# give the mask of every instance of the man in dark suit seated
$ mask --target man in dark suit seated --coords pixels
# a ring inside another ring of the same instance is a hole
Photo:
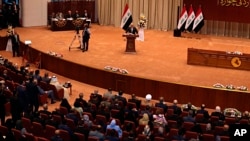
[[[128,99],[128,102],[132,102],[136,104],[137,109],[140,109],[141,104],[141,100],[137,99],[135,94],[132,94],[131,97],[131,99]]]
[[[120,90],[118,93],[119,94],[115,96],[115,99],[119,99],[117,100],[122,101],[124,108],[126,106],[127,102],[126,98],[124,97],[123,96],[123,91]]]
[[[193,116],[193,112],[194,111],[190,110],[188,111],[188,115],[184,117],[183,118],[183,122],[191,122],[195,123],[195,120]]]
[[[173,102],[173,105],[168,108],[172,108],[174,110],[174,114],[178,116],[180,116],[182,112],[181,108],[177,105],[178,103],[179,102],[175,99]]]
[[[166,113],[168,108],[169,107],[165,104],[164,99],[165,98],[161,97],[159,98],[159,102],[155,104],[155,107],[159,107],[164,109],[164,113]]]
[[[66,18],[69,19],[71,19],[72,18],[73,20],[73,15],[71,10],[70,9],[66,15]]]
[[[76,19],[80,17],[80,15],[78,11],[79,10],[76,10],[73,16],[74,19]]]
[[[126,33],[134,34],[138,34],[138,30],[137,29],[132,22],[129,27],[126,31]]]
[[[208,121],[210,116],[209,115],[208,111],[206,110],[205,109],[205,104],[203,104],[202,103],[201,108],[200,110],[197,110],[197,114],[203,114],[204,118],[204,121]]]

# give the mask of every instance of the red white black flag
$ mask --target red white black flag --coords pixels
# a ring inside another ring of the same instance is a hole
[[[185,29],[185,23],[188,17],[187,10],[186,11],[186,6],[184,5],[179,19],[177,28],[182,31]]]
[[[200,31],[200,30],[204,25],[204,19],[203,14],[201,8],[201,6],[199,6],[199,8],[196,13],[196,17],[193,24],[193,29],[192,30],[196,32],[196,33]]]
[[[129,9],[128,5],[127,3],[124,9],[123,16],[122,14],[121,28],[124,28],[122,29],[127,30],[129,26],[132,22],[133,21],[132,16],[132,14],[130,10]]]
[[[193,22],[195,18],[195,14],[193,10],[192,5],[190,5],[190,8],[188,13],[188,17],[186,21],[185,29],[189,31],[192,31],[193,23]]]

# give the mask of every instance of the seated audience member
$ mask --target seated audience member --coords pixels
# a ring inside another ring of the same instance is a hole
[[[159,107],[164,109],[164,113],[166,113],[168,108],[164,101],[164,99],[165,98],[161,97],[159,98],[159,102],[155,104],[155,107]]]
[[[64,130],[68,132],[70,136],[72,136],[74,132],[72,130],[67,124],[66,120],[64,119],[63,118],[61,122],[58,126],[58,129]]]
[[[74,19],[80,18],[80,14],[79,14],[78,10],[76,10],[73,16]]]
[[[81,105],[80,101],[76,100],[74,103],[74,107],[72,109],[77,111],[82,119],[83,116],[82,113],[83,115],[83,109]]]
[[[8,71],[6,70],[4,70],[2,75],[0,76],[3,77],[5,81],[7,80],[11,80],[11,78],[8,74]]]
[[[181,108],[177,105],[178,103],[179,102],[175,99],[174,101],[173,99],[173,105],[170,107],[174,110],[174,114],[180,116],[182,112]]]
[[[128,106],[126,111],[125,114],[125,120],[131,121],[135,123],[135,125],[139,124],[137,122],[137,120],[139,116],[138,110],[137,109],[132,107],[133,106]]]
[[[102,103],[99,107],[97,111],[96,115],[101,115],[105,116],[107,121],[109,121],[110,117],[110,110],[107,106],[106,108],[106,105]]]
[[[197,109],[197,114],[203,114],[204,117],[203,122],[207,122],[208,121],[210,117],[208,112],[205,108],[205,104],[202,104],[200,109],[198,111]]]
[[[142,117],[142,118],[139,119],[139,125],[147,125],[149,121],[149,117],[147,113],[144,113]]]
[[[154,122],[153,120],[154,126],[156,126],[161,127],[159,126],[164,127],[168,124],[166,119],[165,118],[164,114],[161,114],[159,110],[158,111],[157,109],[156,114],[153,115]]]
[[[113,100],[115,96],[112,94],[112,89],[110,88],[108,88],[107,93],[106,91],[103,95],[103,98],[108,99],[106,100],[112,101]]]
[[[103,133],[101,132],[101,128],[102,129],[100,125],[96,125],[98,126],[93,127],[91,131],[89,133],[90,138],[91,137],[95,137],[99,139],[99,141],[104,141],[105,137]]]
[[[131,94],[131,99],[128,99],[128,102],[132,102],[136,104],[138,110],[139,108],[140,110],[141,100],[137,99],[135,94]]]
[[[219,118],[219,122],[218,123],[214,123],[214,124],[219,125],[223,125],[224,123],[225,117],[221,110],[220,106],[216,106],[215,111],[211,113],[211,116],[217,116]]]
[[[193,112],[191,109],[189,112],[188,110],[188,115],[183,117],[183,122],[191,122],[195,123],[195,118],[193,116]]]
[[[63,20],[64,18],[64,16],[62,12],[59,12],[56,14],[56,18],[60,20]]]
[[[48,95],[51,99],[51,104],[57,103],[55,101],[55,98],[53,90],[44,91],[38,84],[37,86],[37,82],[38,83],[36,79],[34,81],[35,85],[36,84],[40,94],[40,95],[47,94],[48,94]]]
[[[51,137],[51,141],[63,141],[63,140],[60,136],[60,130],[56,130],[55,133],[55,135]]]
[[[86,9],[85,8],[83,15],[83,17],[87,19],[90,18],[90,17]]]
[[[186,139],[185,138],[185,134],[186,132],[184,128],[180,128],[178,131],[178,135],[174,136],[173,135],[173,140],[181,141],[185,141]]]
[[[105,140],[112,141],[119,141],[120,140],[118,136],[117,135],[116,131],[113,129],[112,129],[108,135],[107,135]]]
[[[191,102],[188,102],[187,105],[187,107],[182,110],[185,111],[189,112],[191,110],[193,114],[192,113],[193,118],[196,114],[196,110],[192,108],[192,106]]]
[[[115,99],[119,99],[117,100],[122,101],[124,108],[126,106],[127,102],[126,98],[124,96],[123,98],[123,93],[124,92],[120,91],[119,90],[118,95],[115,95]]]
[[[45,83],[49,84],[51,80],[51,77],[49,77],[49,73],[47,72],[43,74],[45,75],[42,77],[42,81],[47,82]]]
[[[75,103],[76,102],[78,101],[80,104],[82,108],[83,106],[83,108],[88,106],[88,103],[83,99],[84,95],[83,93],[79,93],[79,97],[75,99]]]
[[[84,116],[83,114],[83,119],[82,119],[84,124],[88,126],[90,129],[92,127],[93,123],[89,118],[89,117],[86,113]]]
[[[111,109],[111,100],[104,97],[103,98],[100,104],[100,105],[104,105],[109,109]]]
[[[34,77],[33,75],[34,79],[36,79],[38,83],[42,80],[42,77],[40,75],[40,70],[35,70]]]
[[[67,12],[66,17],[68,19],[73,18],[73,15],[71,10],[68,10],[68,14]]]
[[[244,111],[244,113],[242,115],[241,119],[245,119],[249,120],[250,119],[250,115],[248,111]]]
[[[136,134],[135,136],[134,132],[129,132],[129,135],[128,136],[123,138],[123,141],[135,141],[136,139]]]
[[[204,132],[202,133],[205,134],[214,134],[213,128],[211,123],[207,123],[206,126],[206,128]]]
[[[222,132],[215,135],[216,138],[214,139],[217,141],[221,141],[221,136],[230,136],[229,131],[229,125],[225,124],[223,127],[223,131]]]
[[[147,94],[145,98],[145,102],[144,100],[143,105],[151,107],[153,107],[153,104],[151,100],[152,100],[152,95],[151,94]]]
[[[53,76],[50,82],[50,84],[54,85],[56,88],[58,92],[61,88],[62,89],[64,90],[64,98],[69,99],[69,92],[67,88],[63,87],[64,86],[60,84],[56,76]]]
[[[164,131],[164,127],[162,127],[160,126],[157,131],[158,132],[154,133],[154,137],[161,137],[165,138]]]
[[[70,112],[71,108],[72,108],[67,99],[63,98],[60,104],[60,106],[67,108],[68,112]]]
[[[149,125],[145,125],[145,126],[142,133],[144,135],[147,137],[147,140],[152,140],[152,138],[153,136]]]
[[[43,109],[41,110],[39,110],[39,114],[42,114],[40,113],[48,115],[48,117],[51,117],[52,113],[49,111],[48,110],[48,105],[47,104],[43,104]]]
[[[65,115],[66,118],[71,119],[74,121],[75,125],[77,125],[79,120],[77,116],[77,111],[73,109],[71,109],[69,113]]]
[[[98,108],[102,100],[102,96],[103,95],[99,94],[98,90],[94,90],[94,91],[95,92],[91,93],[90,98],[88,102],[92,104],[95,104]]]
[[[85,137],[85,141],[89,140],[88,139],[89,133],[91,129],[91,128],[84,124],[85,123],[81,120],[80,119],[76,127],[75,132],[79,133],[84,134]]]
[[[108,126],[107,124],[107,131],[109,129],[113,129],[117,131],[115,132],[118,132],[119,137],[122,137],[122,130],[119,125],[116,124],[116,120],[114,119],[113,118],[111,122]]]
[[[152,120],[153,118],[153,114],[151,110],[151,107],[147,105],[145,109],[143,111],[142,109],[140,115],[147,114],[148,114],[149,120]]]

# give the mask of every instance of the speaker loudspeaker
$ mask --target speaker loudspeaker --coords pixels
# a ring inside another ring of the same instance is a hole
[[[181,37],[181,30],[175,29],[174,30],[174,37]]]

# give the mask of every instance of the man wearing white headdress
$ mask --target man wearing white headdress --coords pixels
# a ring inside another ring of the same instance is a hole
[[[68,99],[68,101],[70,97],[69,96],[69,90],[67,88],[63,87],[63,85],[59,83],[57,77],[55,76],[54,75],[51,79],[50,84],[54,85],[56,88],[58,92],[60,89],[64,89],[64,98]]]

